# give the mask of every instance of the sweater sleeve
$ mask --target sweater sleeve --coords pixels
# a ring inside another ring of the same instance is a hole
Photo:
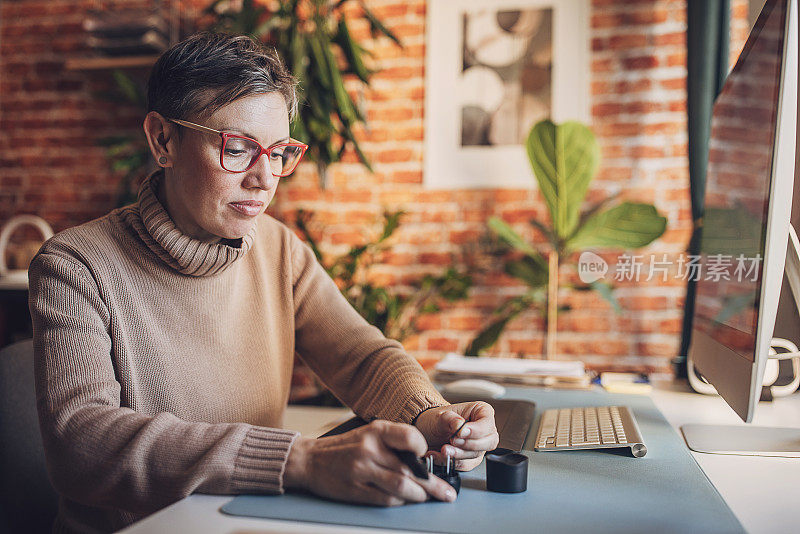
[[[97,285],[84,265],[60,254],[40,253],[31,264],[29,304],[34,325],[34,344],[37,405],[48,470],[55,488],[66,497],[87,505],[113,508],[135,513],[150,513],[195,492],[219,494],[282,493],[282,476],[288,453],[297,433],[239,423],[212,424],[186,421],[166,412],[150,416],[120,406],[120,384],[116,379],[109,330],[112,314],[103,302]]]
[[[369,324],[349,303],[319,263],[308,245],[291,233],[296,341],[296,348],[301,357],[333,393],[363,418],[369,420],[377,418],[410,423],[423,411],[429,408],[448,404],[435,388],[418,362],[405,352],[400,342],[386,338],[379,329]]]

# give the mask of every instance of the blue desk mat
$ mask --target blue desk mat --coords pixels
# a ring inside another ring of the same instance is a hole
[[[719,533],[744,532],[743,528],[691,455],[683,440],[671,427],[649,397],[606,393],[602,390],[572,391],[508,388],[505,398],[527,399],[536,402],[538,411],[526,444],[531,447],[542,411],[550,408],[597,405],[627,405],[632,407],[648,450],[646,457],[634,458],[620,449],[545,452],[523,451],[529,458],[528,490],[519,494],[497,494],[485,489],[485,462],[471,472],[462,473],[462,488],[455,503],[430,502],[387,508],[354,505],[329,501],[309,495],[288,493],[280,496],[239,495],[220,509],[227,514],[253,517],[406,530],[462,534],[553,532],[629,533],[688,532]]]

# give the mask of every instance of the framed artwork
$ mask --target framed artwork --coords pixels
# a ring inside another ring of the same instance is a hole
[[[535,188],[535,181],[525,150],[525,141],[532,126],[540,120],[548,118],[557,122],[568,120],[589,121],[589,0],[429,0],[426,36],[425,156],[424,186],[431,189],[500,188]]]

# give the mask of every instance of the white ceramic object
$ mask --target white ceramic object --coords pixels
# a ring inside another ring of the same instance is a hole
[[[9,269],[6,263],[6,251],[10,238],[14,231],[23,226],[32,226],[38,230],[42,236],[44,241],[53,236],[53,229],[43,218],[33,215],[26,214],[13,217],[5,224],[0,232],[0,287],[17,288],[27,288],[28,284],[28,275],[26,269]]]

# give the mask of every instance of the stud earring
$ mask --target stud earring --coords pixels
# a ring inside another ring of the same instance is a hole
[[[158,160],[159,163],[162,164],[162,165],[167,163],[167,159],[165,156],[161,156]]]

